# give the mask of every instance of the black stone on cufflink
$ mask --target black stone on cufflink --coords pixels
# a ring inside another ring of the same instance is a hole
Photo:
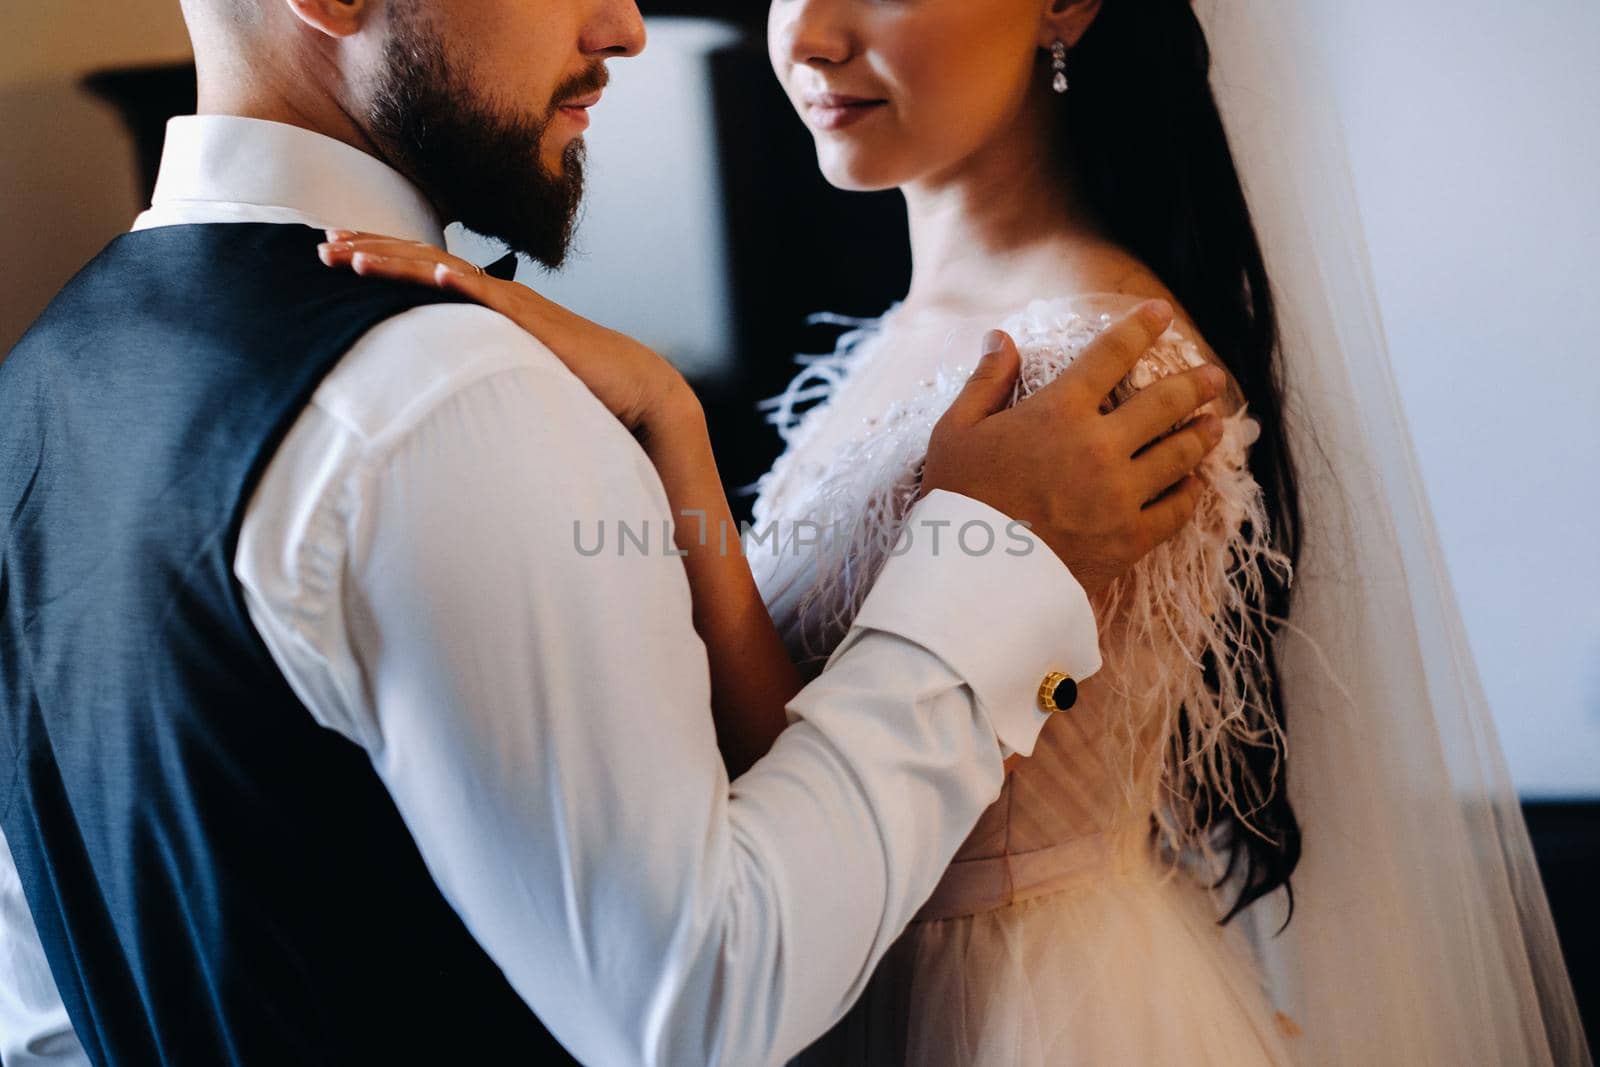
[[[1077,682],[1063,672],[1052,672],[1044,678],[1039,690],[1039,704],[1047,712],[1063,712],[1074,706],[1077,698]]]

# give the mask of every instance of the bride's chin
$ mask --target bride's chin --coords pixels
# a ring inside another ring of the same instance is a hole
[[[824,179],[834,187],[846,192],[878,192],[896,188],[901,184],[897,179],[888,175],[884,168],[871,166],[862,160],[843,160],[825,155],[819,155],[818,164]]]

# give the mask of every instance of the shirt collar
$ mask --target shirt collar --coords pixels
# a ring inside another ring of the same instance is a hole
[[[179,116],[169,121],[151,213],[192,205],[227,204],[296,213],[315,224],[377,233],[444,246],[443,227],[436,211],[410,181],[377,158],[343,142],[303,128],[266,120],[224,115]]]

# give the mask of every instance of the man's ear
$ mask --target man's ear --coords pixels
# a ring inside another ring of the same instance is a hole
[[[285,0],[289,9],[301,22],[322,33],[335,38],[344,38],[354,35],[362,28],[373,6],[370,0]]]
[[[1047,0],[1040,30],[1040,47],[1046,49],[1059,40],[1069,48],[1074,48],[1093,23],[1101,8],[1102,0]]]

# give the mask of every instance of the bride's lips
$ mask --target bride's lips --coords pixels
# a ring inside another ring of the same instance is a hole
[[[588,109],[598,104],[602,97],[604,91],[596,91],[584,96],[572,98],[559,105],[558,112],[583,129],[588,127],[590,123]]]
[[[874,114],[887,104],[887,100],[828,93],[806,94],[803,100],[809,122],[818,129],[831,131],[842,129],[855,124]]]

